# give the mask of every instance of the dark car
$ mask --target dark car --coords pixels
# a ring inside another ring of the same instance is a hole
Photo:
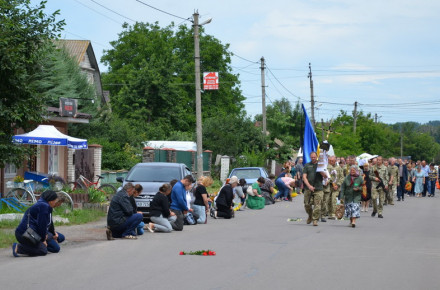
[[[247,184],[251,184],[255,183],[260,176],[265,177],[263,178],[268,178],[268,174],[265,168],[261,167],[243,167],[239,168],[234,168],[231,172],[229,176],[229,178],[233,176],[237,176],[238,179],[244,178],[245,179]]]
[[[136,203],[139,211],[143,212],[144,219],[148,219],[150,215],[150,203],[154,196],[158,191],[159,187],[165,183],[168,183],[174,179],[180,180],[187,175],[191,175],[191,171],[185,164],[181,163],[149,162],[151,163],[138,163],[129,171],[125,179],[118,177],[117,181],[122,182],[122,186],[129,182],[133,183],[133,185],[138,184],[142,185],[143,189],[142,193],[136,198]]]

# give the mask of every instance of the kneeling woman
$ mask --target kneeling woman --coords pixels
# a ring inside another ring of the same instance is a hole
[[[361,195],[362,191],[363,177],[359,176],[359,172],[357,166],[350,166],[350,173],[345,179],[342,184],[341,189],[341,199],[345,204],[345,208],[346,216],[350,218],[350,226],[354,228],[355,226],[356,218],[360,218],[360,207]]]
[[[233,199],[234,195],[233,190],[238,184],[239,180],[236,176],[232,176],[229,181],[229,183],[223,186],[220,191],[215,201],[217,209],[214,214],[214,218],[221,217],[225,218],[226,219],[230,219],[233,215]]]
[[[56,232],[53,227],[52,216],[53,207],[54,208],[59,205],[56,192],[52,191],[45,191],[39,200],[26,211],[19,225],[16,229],[15,234],[18,244],[14,243],[12,247],[13,254],[16,258],[21,254],[31,256],[43,256],[50,252],[59,252],[58,242],[64,241],[64,236]],[[40,239],[34,243],[22,236],[29,227],[40,236]]]
[[[172,188],[170,184],[163,184],[159,189],[159,191],[154,197],[150,205],[150,219],[152,222],[145,226],[145,230],[146,229],[151,232],[171,232],[173,228],[171,224],[174,224],[176,220],[176,216],[174,212],[170,211],[170,207],[168,197],[171,192]]]
[[[265,183],[265,181],[264,177],[259,177],[256,182],[252,184],[252,195],[250,194],[247,196],[246,205],[248,208],[253,209],[263,209],[265,206],[265,198],[261,195],[261,191],[260,187]]]

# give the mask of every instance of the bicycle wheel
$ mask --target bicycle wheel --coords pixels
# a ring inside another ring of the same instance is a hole
[[[71,213],[69,212],[73,211],[74,205],[73,201],[70,195],[67,193],[63,191],[58,191],[57,194],[59,199],[63,201],[62,202],[60,206],[59,205],[57,211],[61,211],[64,213]]]
[[[110,199],[110,197],[116,194],[116,189],[113,185],[109,184],[103,184],[97,189],[104,192],[108,200]]]
[[[26,189],[22,188],[13,188],[6,194],[5,198],[15,197],[18,201],[26,206],[30,206],[36,202],[36,200],[35,196],[31,192]]]
[[[75,181],[76,182],[69,182],[67,185],[68,187],[71,191],[80,190],[84,191],[84,193],[88,193],[88,189],[84,184],[80,183],[79,183]]]

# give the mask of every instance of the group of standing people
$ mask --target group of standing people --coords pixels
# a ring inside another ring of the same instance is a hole
[[[370,216],[374,217],[383,218],[383,211],[384,205],[394,205],[395,197],[397,197],[397,201],[404,201],[405,197],[413,195],[420,197],[426,196],[434,198],[436,185],[439,180],[438,170],[434,164],[427,165],[426,161],[410,162],[393,158],[385,159],[381,156],[377,156],[368,160],[362,160],[358,163],[355,156],[344,158],[328,157],[327,173],[331,176],[327,178],[317,171],[318,159],[316,152],[310,154],[311,161],[304,166],[303,170],[304,196],[304,207],[308,215],[307,224],[313,223],[314,227],[318,225],[318,221],[326,222],[326,216],[330,219],[335,219],[335,211],[338,198],[345,206],[346,217],[350,218],[350,226],[355,227],[356,219],[360,217],[360,212],[368,212],[369,207],[374,208]]]

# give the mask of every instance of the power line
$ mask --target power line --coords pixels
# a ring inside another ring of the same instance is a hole
[[[257,61],[252,61],[243,57],[240,56],[233,52],[231,52],[232,56],[234,56],[241,59],[251,63],[259,64],[259,62]]]
[[[168,15],[181,19],[185,21],[187,21],[191,22],[190,17],[186,18],[182,17],[176,15],[165,11],[150,5],[142,1],[138,0],[135,0],[138,2],[144,5],[161,12]]]
[[[99,3],[94,0],[91,0],[91,1],[107,10],[108,10],[120,16],[133,22],[138,22],[134,20],[119,13]]]
[[[283,85],[273,73],[267,65],[266,66],[268,70],[279,84],[288,92],[293,96],[299,99],[299,100],[303,100],[302,98],[298,96],[293,93]]]
[[[115,22],[118,24],[122,25],[123,23],[120,22],[100,12],[92,8],[81,2],[77,0],[73,0],[76,2],[93,11],[98,14]]]

